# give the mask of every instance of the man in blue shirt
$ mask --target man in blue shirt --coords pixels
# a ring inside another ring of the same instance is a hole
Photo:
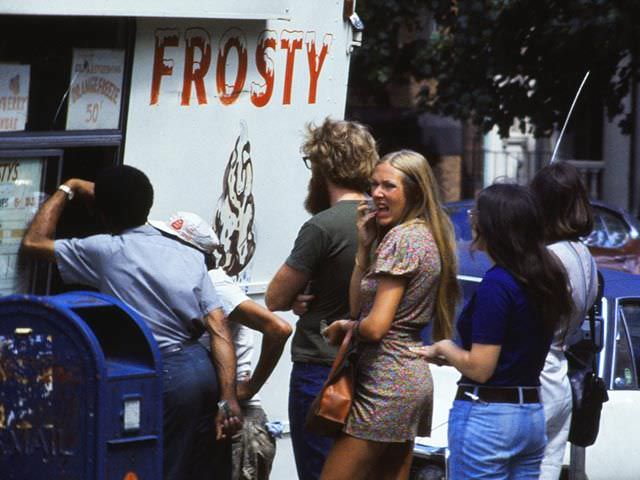
[[[147,323],[160,347],[163,359],[164,444],[163,449],[164,478],[172,480],[216,478],[212,462],[216,439],[233,435],[241,426],[241,413],[236,397],[235,373],[236,363],[232,340],[217,296],[207,274],[203,253],[166,237],[145,222],[153,202],[153,188],[144,173],[130,166],[119,166],[107,169],[100,173],[95,183],[71,178],[57,190],[38,211],[23,240],[22,252],[56,263],[64,283],[88,285],[120,299],[136,311]],[[76,197],[94,202],[96,211],[109,233],[78,239],[54,240],[56,226],[66,204]],[[206,329],[210,332],[213,364],[205,349],[197,340]]]

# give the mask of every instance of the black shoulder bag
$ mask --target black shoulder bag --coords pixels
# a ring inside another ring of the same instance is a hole
[[[572,414],[569,436],[569,441],[576,446],[587,447],[595,442],[598,434],[601,414],[602,404],[608,400],[607,388],[603,379],[599,377],[597,373],[596,358],[599,351],[595,341],[596,335],[595,322],[596,312],[601,303],[604,281],[601,275],[598,271],[598,294],[595,301],[588,314],[591,340],[584,342],[578,352],[570,351],[565,352],[568,360],[569,366],[568,374],[571,386],[573,403]]]

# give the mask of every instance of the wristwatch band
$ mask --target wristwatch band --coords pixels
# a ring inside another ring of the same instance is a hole
[[[226,417],[228,417],[232,416],[232,412],[230,407],[227,401],[225,400],[221,400],[217,403],[218,409],[218,410],[223,412],[224,413]]]
[[[61,184],[58,188],[58,189],[66,194],[68,200],[71,201],[74,197],[74,193],[72,189],[66,185],[65,184]]]

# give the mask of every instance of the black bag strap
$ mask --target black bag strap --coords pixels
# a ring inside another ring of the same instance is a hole
[[[592,345],[592,368],[594,373],[597,372],[596,357],[600,349],[595,341],[596,335],[595,320],[598,309],[599,310],[602,300],[604,288],[604,279],[602,273],[598,270],[597,274],[598,282],[598,288],[596,298],[589,312],[589,317],[590,333]]]
[[[575,261],[581,272],[583,295],[586,303],[590,292],[593,287],[594,281],[598,282],[598,291],[600,291],[599,286],[600,274],[596,267],[594,259],[589,255],[590,260],[588,282],[587,286],[587,276],[582,262],[582,258],[574,246],[571,241],[564,241],[560,243],[572,254]],[[581,324],[596,304],[598,304],[598,295],[592,306],[590,307],[586,304],[581,314],[580,326]],[[564,347],[566,338],[569,332],[569,322],[567,319],[567,324],[562,336],[562,344]]]

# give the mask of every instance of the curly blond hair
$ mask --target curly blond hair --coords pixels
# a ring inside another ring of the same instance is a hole
[[[349,188],[364,192],[368,190],[370,178],[375,164],[379,158],[375,140],[365,125],[352,121],[334,120],[327,117],[319,127],[308,123],[305,140],[302,146],[302,151],[309,159],[313,168],[319,170],[325,177],[338,186]]]

